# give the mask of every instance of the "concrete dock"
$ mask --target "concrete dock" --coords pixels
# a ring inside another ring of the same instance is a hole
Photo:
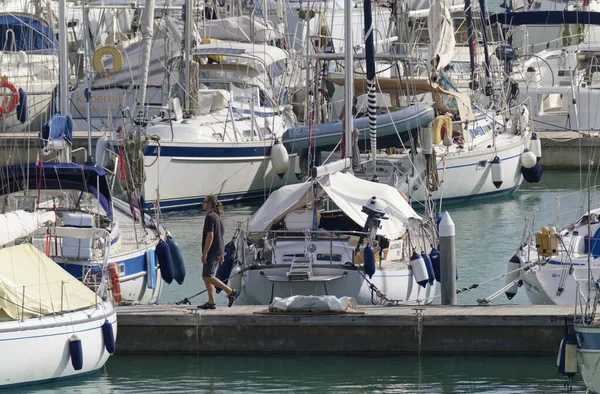
[[[542,147],[542,156],[540,163],[544,169],[568,170],[579,170],[581,165],[583,169],[587,168],[589,159],[593,159],[596,164],[600,161],[600,154],[597,149],[600,144],[600,133],[596,132],[580,133],[570,131],[562,132],[553,131],[551,132],[542,132],[536,132],[540,138]]]
[[[121,354],[138,354],[149,353],[162,354],[185,353],[196,354],[219,353],[223,354],[242,353],[309,353],[459,355],[473,354],[482,355],[555,355],[566,326],[573,321],[574,307],[521,305],[394,307],[373,306],[359,307],[358,313],[333,314],[311,313],[269,313],[266,306],[221,306],[214,310],[200,310],[195,306],[151,305],[118,307],[118,329],[117,352]]]

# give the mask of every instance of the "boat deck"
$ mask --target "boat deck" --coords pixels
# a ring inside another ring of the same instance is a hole
[[[152,247],[157,242],[158,238],[156,231],[145,229],[140,222],[133,222],[130,216],[126,214],[116,207],[115,212],[115,218],[118,223],[121,242],[121,246],[118,252],[119,254],[132,252],[139,249],[142,247]]]
[[[268,312],[267,306],[218,306],[216,310],[200,310],[194,305],[153,305],[118,307],[119,332],[118,353],[211,353],[215,352],[236,353],[327,353],[452,354],[555,355],[566,326],[573,321],[574,308],[570,306],[498,305],[494,306],[423,306],[404,307],[360,306],[354,313],[282,313]]]

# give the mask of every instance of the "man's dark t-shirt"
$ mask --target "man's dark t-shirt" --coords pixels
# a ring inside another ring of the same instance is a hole
[[[222,219],[216,212],[212,211],[207,214],[204,224],[202,239],[202,252],[204,251],[204,247],[206,242],[207,233],[212,232],[214,236],[212,244],[208,252],[207,257],[209,259],[216,259],[221,257],[224,253],[224,232]]]

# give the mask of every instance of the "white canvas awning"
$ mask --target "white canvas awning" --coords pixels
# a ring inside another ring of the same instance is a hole
[[[247,15],[233,17],[211,20],[205,20],[199,27],[200,33],[203,38],[210,38],[222,40],[229,40],[237,42],[252,43],[264,43],[281,37],[270,24],[260,20],[259,16],[253,20]],[[254,37],[250,32],[254,31]]]
[[[27,236],[35,232],[47,224],[48,222],[55,223],[56,217],[55,213],[52,211],[45,212],[41,211],[37,211],[32,213],[21,210],[16,211],[3,214],[0,214],[0,246],[3,246],[19,238]]]
[[[56,313],[74,311],[91,307],[97,302],[95,293],[78,280],[72,276],[44,254],[30,244],[25,243],[17,246],[0,249],[0,316],[7,316],[15,319],[46,315]]]
[[[362,208],[373,195],[387,204],[387,214],[388,220],[382,220],[378,234],[391,239],[396,239],[406,231],[408,218],[419,218],[419,216],[394,187],[380,183],[376,183],[360,179],[349,173],[337,172],[320,177],[317,181],[318,185],[317,198],[325,194],[350,218],[361,227],[366,223],[367,215],[362,212]],[[285,186],[272,193],[264,204],[253,216],[250,225],[250,232],[261,232],[268,231],[272,226],[280,221],[291,211],[304,208],[313,200],[312,180],[301,184]]]

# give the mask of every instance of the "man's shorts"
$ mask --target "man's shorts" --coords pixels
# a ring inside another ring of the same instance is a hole
[[[215,256],[209,256],[211,255],[207,256],[207,263],[203,265],[202,273],[202,277],[215,277],[219,264],[219,257]]]

